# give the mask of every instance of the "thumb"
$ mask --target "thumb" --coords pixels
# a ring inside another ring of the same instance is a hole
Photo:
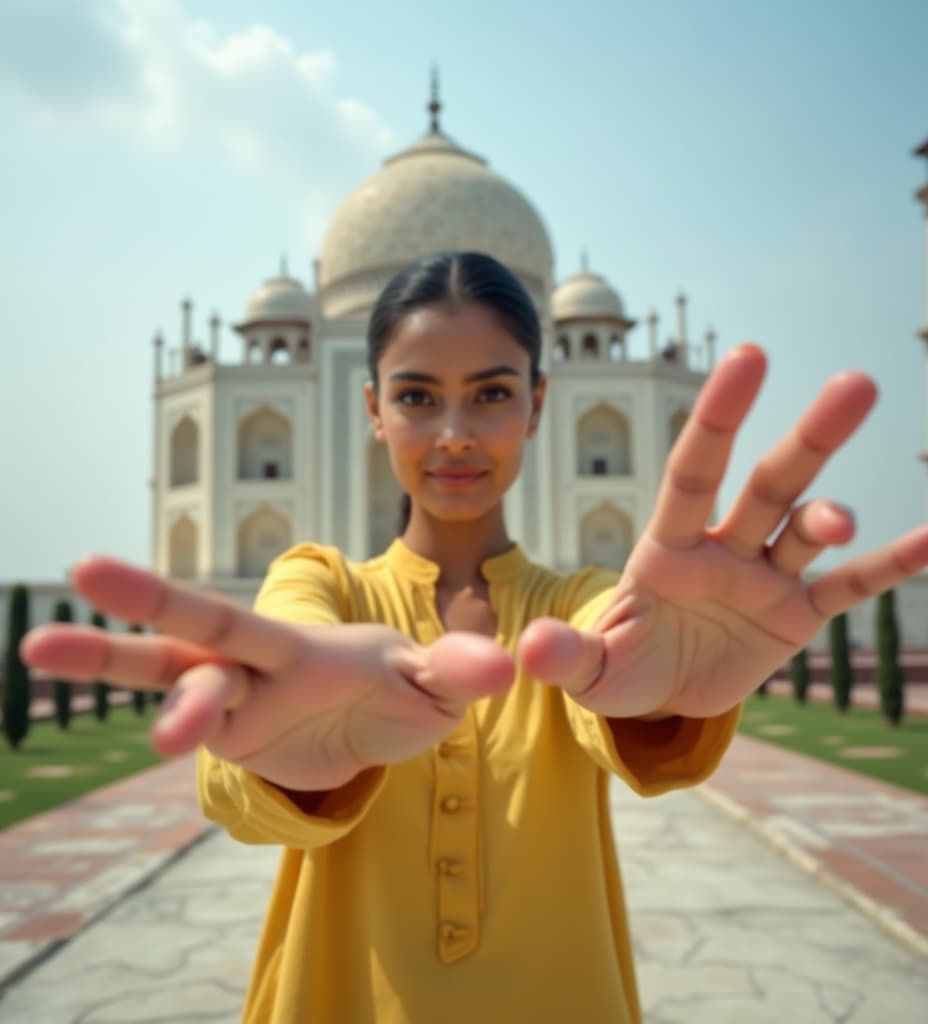
[[[464,632],[452,632],[441,637],[431,646],[420,651],[418,662],[408,677],[413,684],[438,700],[453,714],[462,714],[467,705],[477,698],[500,696],[508,690],[515,677],[515,664],[511,655],[497,643],[484,635]]]
[[[601,675],[606,661],[604,638],[600,633],[582,632],[558,619],[543,618],[533,621],[523,632],[519,641],[518,652],[521,665],[532,676],[547,684],[560,687],[573,696],[583,696],[595,686]]]

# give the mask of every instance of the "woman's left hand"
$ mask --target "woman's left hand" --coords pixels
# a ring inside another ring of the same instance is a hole
[[[582,633],[555,619],[536,620],[521,636],[519,652],[522,664],[531,675],[569,691],[579,703],[601,714],[617,717],[678,715],[709,718],[738,704],[836,615],[893,586],[928,565],[928,525],[915,529],[884,548],[854,559],[807,582],[802,571],[825,547],[847,543],[855,531],[851,512],[824,499],[795,504],[828,460],[863,420],[876,400],[876,385],[862,373],[842,373],[831,379],[789,433],[758,462],[737,501],[719,526],[708,525],[738,429],[760,389],[766,366],[765,355],[754,345],[742,345],[722,360],[706,383],[668,459],[654,514],[631,554],[609,606],[591,631]]]

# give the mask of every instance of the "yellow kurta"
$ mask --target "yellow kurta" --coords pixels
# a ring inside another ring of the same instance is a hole
[[[615,1024],[640,1020],[632,956],[608,808],[608,773],[617,774],[640,795],[654,795],[703,780],[714,770],[735,729],[737,711],[709,720],[609,721],[583,709],[561,691],[520,676],[506,697],[478,699],[448,739],[407,763],[368,771],[326,797],[313,816],[304,815],[275,785],[201,750],[197,783],[204,812],[242,842],[280,844],[286,847],[267,916],[244,1012],[247,1024],[404,1024],[509,1022]],[[334,548],[302,544],[275,561],[256,601],[260,613],[295,623],[382,622],[428,645],[444,631],[434,603],[438,568],[396,540],[384,555],[363,564],[349,562]],[[529,562],[518,547],[483,564],[501,643],[511,651],[524,627],[535,618],[552,615],[586,628],[596,621],[617,575],[597,569],[562,576]]]

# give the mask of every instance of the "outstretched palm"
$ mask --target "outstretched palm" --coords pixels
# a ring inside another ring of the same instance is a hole
[[[161,635],[137,636],[57,623],[28,633],[21,648],[25,660],[34,667],[72,680],[101,679],[141,689],[160,689],[170,693],[156,724],[153,739],[163,754],[181,754],[202,743],[220,757],[239,764],[290,790],[321,790],[338,786],[368,767],[408,760],[449,734],[474,698],[503,694],[511,683],[515,669],[509,654],[487,637],[459,632],[447,635],[426,649],[395,629],[379,624],[297,626],[265,618],[219,596],[194,589],[110,559],[95,557],[80,564],[71,576],[75,588],[96,607],[125,619],[154,626]]]
[[[724,359],[706,385],[671,454],[653,517],[632,553],[609,606],[590,634],[579,634],[553,621],[534,623],[522,638],[521,653],[527,668],[545,680],[565,686],[585,705],[604,714],[627,716],[654,713],[677,713],[701,718],[732,708],[798,649],[805,645],[832,616],[899,582],[928,563],[928,526],[915,530],[884,549],[856,559],[808,583],[801,572],[824,547],[847,542],[854,533],[851,514],[826,500],[794,505],[828,459],[865,417],[877,396],[873,383],[862,374],[844,373],[832,379],[790,432],[759,462],[731,511],[718,526],[707,526],[738,428],[759,390],[765,369],[764,354],[755,346],[743,346]]]

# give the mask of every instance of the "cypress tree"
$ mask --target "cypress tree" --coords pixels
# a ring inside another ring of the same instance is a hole
[[[3,689],[3,730],[9,744],[15,751],[29,732],[30,718],[31,682],[27,668],[19,656],[20,641],[29,629],[29,592],[24,584],[16,584],[10,592],[8,612],[7,641],[4,660]]]
[[[830,670],[830,678],[835,705],[841,712],[845,712],[850,708],[853,679],[853,674],[849,650],[846,612],[831,619],[829,626],[829,639],[831,659]]]
[[[64,731],[68,728],[72,715],[71,699],[72,695],[72,686],[68,683],[56,678],[52,683],[52,690],[55,712],[55,717],[59,727]],[[64,622],[68,623],[73,621],[73,612],[71,604],[67,599],[62,599],[56,603],[53,615],[54,622]]]
[[[891,726],[897,726],[901,723],[904,713],[904,676],[898,661],[899,637],[895,614],[894,591],[890,590],[881,594],[878,599],[876,621],[876,638],[878,655],[877,672],[877,682],[882,712]]]
[[[797,702],[801,704],[806,703],[809,683],[809,673],[807,651],[804,647],[791,658],[790,671],[794,695]]]
[[[147,695],[145,691],[136,689],[132,691],[132,706],[137,715],[143,715],[146,707],[146,699]],[[129,632],[135,634],[141,634],[143,631],[143,627],[137,624],[132,624],[129,628]]]
[[[93,683],[94,711],[95,716],[101,723],[107,719],[109,712],[109,685],[99,680]],[[107,629],[107,621],[101,613],[94,611],[91,617],[91,624],[102,629]]]

